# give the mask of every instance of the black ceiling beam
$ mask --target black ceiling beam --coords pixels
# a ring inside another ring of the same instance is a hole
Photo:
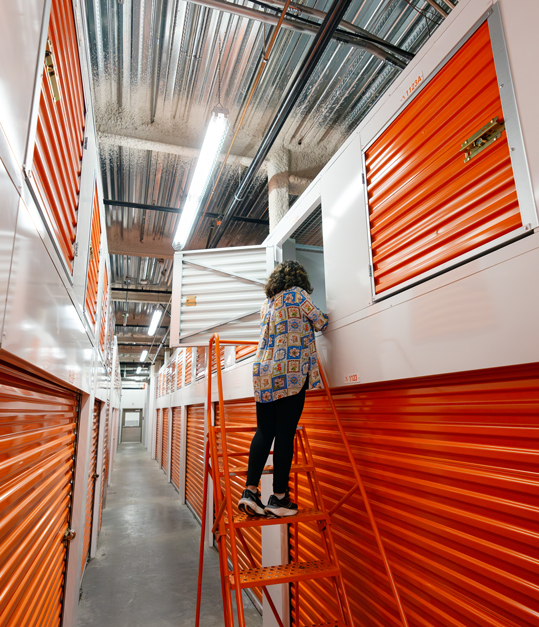
[[[215,248],[218,244],[231,219],[235,216],[240,204],[247,195],[250,187],[261,166],[290,115],[328,45],[332,41],[332,37],[350,5],[351,0],[334,0],[328,10],[326,16],[300,65],[293,81],[284,97],[278,110],[273,119],[247,172],[243,178],[228,207],[220,224],[215,231],[208,247]]]
[[[103,201],[105,206],[118,206],[130,208],[149,210],[158,211],[176,214],[180,214],[182,210],[178,208],[169,207],[123,201],[118,201],[107,199]],[[236,221],[240,221],[264,225],[269,225],[269,220],[264,220],[241,216],[234,216],[232,219]],[[221,217],[219,214],[207,212],[203,215],[206,217],[217,219]]]
[[[134,293],[140,293],[164,295],[171,295],[173,291],[163,290],[150,290],[142,288],[134,288],[118,287],[112,286],[110,291],[116,291]]]

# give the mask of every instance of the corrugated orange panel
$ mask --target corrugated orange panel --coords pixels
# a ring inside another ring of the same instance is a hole
[[[171,458],[171,480],[174,486],[179,490],[180,488],[180,456],[181,434],[181,407],[174,407],[172,411]]]
[[[36,138],[33,161],[33,174],[41,199],[41,207],[48,225],[56,239],[60,250],[72,274],[75,247],[79,187],[85,120],[85,110],[75,24],[71,0],[52,0],[48,37],[52,43],[55,62],[56,76],[59,84],[60,100],[55,102],[49,82],[47,69],[44,65]]]
[[[161,415],[162,411],[161,409],[157,409],[156,416],[156,434],[155,453],[155,457],[158,462],[160,462],[159,451],[159,443],[161,424],[160,426],[161,420]]]
[[[335,391],[335,399],[364,482],[410,624],[425,627],[531,627],[538,624],[539,610],[539,390],[539,364],[535,364],[346,388]],[[361,498],[357,493],[332,519],[332,529],[357,627],[394,626],[401,625]],[[308,433],[326,506],[331,507],[353,486],[353,474],[323,392],[309,392],[301,422]],[[332,597],[320,581],[300,584],[300,618],[296,613],[297,595],[292,586],[294,625],[318,623]],[[291,556],[305,560],[320,556],[319,534],[303,524],[298,532],[291,526]],[[307,482],[300,476],[296,497],[301,505],[309,502]]]
[[[236,426],[256,427],[256,405],[254,399],[246,399],[238,401],[230,401],[225,403],[226,426]],[[227,453],[233,456],[230,464],[241,465],[246,465],[248,461],[248,454],[254,431],[246,433],[233,433],[227,434]],[[242,529],[244,537],[257,566],[262,566],[261,527],[256,527]],[[233,502],[236,504],[245,488],[245,476],[230,477]],[[253,568],[239,540],[237,544],[240,568],[245,569]],[[262,589],[257,587],[250,590],[262,604]],[[220,423],[219,405],[215,404],[215,423],[217,427]],[[231,560],[230,543],[227,541],[228,551],[228,559]],[[218,447],[221,448],[220,436],[218,436]],[[236,508],[234,513],[239,514]],[[224,478],[222,486],[224,491]]]
[[[237,345],[236,348],[236,362],[246,358],[252,355],[256,352],[257,347],[252,345]]]
[[[221,371],[224,367],[225,359],[225,348],[224,346],[220,346],[220,367]],[[216,373],[217,369],[216,364],[216,359],[215,350],[213,347],[212,354],[212,373]]]
[[[496,116],[504,120],[488,27],[486,22],[459,50],[366,152],[367,183],[375,288],[378,294],[472,251],[522,226],[506,133],[465,165],[461,144]]]
[[[182,350],[178,353],[177,362],[177,372],[176,381],[177,385],[176,389],[180,389],[182,387],[183,381],[182,382],[183,374],[183,361],[184,359],[183,354],[184,350]]]
[[[162,446],[161,463],[161,467],[168,473],[168,449],[169,427],[169,412],[166,407],[163,411],[163,427]]]
[[[100,346],[102,353],[104,353],[105,347],[105,342],[107,334],[106,324],[107,320],[107,314],[109,303],[108,281],[107,266],[105,261],[104,270],[103,284],[102,301],[101,320],[100,335]],[[112,337],[113,340],[114,326],[111,319],[110,323],[109,323],[113,330]],[[110,348],[112,349],[112,344]]]
[[[64,533],[69,528],[78,414],[78,398],[76,394],[0,361],[0,621],[0,625],[43,625],[58,627],[61,621],[64,577],[67,548],[64,539]]]
[[[101,246],[101,228],[97,186],[94,187],[94,199],[92,216],[91,235],[86,291],[86,311],[94,327],[96,323],[96,317],[99,275],[100,248]]]
[[[176,380],[177,372],[177,368],[176,357],[175,357],[171,360],[170,365],[170,388],[169,393],[170,393],[174,392],[177,388]]]
[[[97,467],[98,438],[99,434],[99,422],[101,406],[100,401],[96,400],[94,406],[90,452],[90,458],[87,482],[87,486],[86,509],[84,527],[83,557],[82,563],[81,576],[84,571],[85,566],[89,558],[91,537],[91,533],[93,522],[93,513]]]
[[[101,473],[101,488],[100,505],[99,526],[98,531],[100,532],[102,524],[102,515],[105,504],[107,487],[109,463],[109,447],[110,425],[110,418],[111,408],[108,400],[105,415],[104,433],[103,454]]]
[[[187,441],[186,464],[186,500],[200,520],[202,516],[203,500],[204,445],[204,405],[192,405],[187,407]]]
[[[185,373],[185,385],[190,385],[192,378],[192,348],[188,347],[186,350]]]
[[[203,378],[205,376],[206,368],[206,358],[207,350],[204,348],[201,347],[197,348],[196,369],[196,380]]]

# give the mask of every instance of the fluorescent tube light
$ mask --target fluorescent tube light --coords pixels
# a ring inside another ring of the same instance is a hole
[[[220,106],[216,106],[213,110],[195,170],[182,211],[180,220],[173,241],[173,247],[177,250],[181,250],[185,245],[190,235],[208,184],[210,180],[228,130],[228,110]]]
[[[153,336],[155,333],[162,316],[162,310],[163,309],[159,308],[154,311],[153,316],[151,322],[149,326],[148,333],[149,336]]]
[[[138,367],[137,368],[136,373],[137,375],[141,373],[142,367],[140,366]]]
[[[148,354],[148,350],[143,350],[140,357],[140,362],[144,362]]]

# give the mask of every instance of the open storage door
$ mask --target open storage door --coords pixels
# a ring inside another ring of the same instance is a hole
[[[504,41],[498,42],[496,59],[493,50],[490,20],[481,25],[430,80],[417,90],[417,95],[365,151],[366,184],[371,242],[373,290],[375,297],[382,297],[407,287],[531,232],[530,217],[523,221],[522,205],[527,205],[527,183],[522,183],[517,191],[516,179],[523,180],[521,171],[513,170],[512,155],[520,132],[517,115],[509,106],[502,108],[499,83],[504,83],[504,104],[511,96],[510,78],[499,80],[497,72],[504,59],[498,59]]]
[[[257,340],[259,332],[259,312],[265,298],[264,287],[268,274],[273,268],[273,249],[262,246],[243,247],[181,252],[175,252],[171,326],[171,347],[183,344],[194,344],[205,346],[213,333],[219,332],[221,339]]]
[[[65,535],[70,526],[79,399],[77,394],[0,361],[0,448],[2,459],[0,472],[0,553],[2,557],[0,573],[0,625],[36,625],[59,626],[61,621],[68,542]]]

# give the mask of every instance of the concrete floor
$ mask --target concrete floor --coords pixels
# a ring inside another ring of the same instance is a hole
[[[83,594],[79,607],[78,627],[194,627],[195,616],[200,528],[189,509],[179,502],[178,494],[141,444],[121,444],[118,450],[112,476],[112,484],[109,488],[96,557],[87,566],[83,581]],[[215,627],[223,625],[222,603],[218,557],[216,550],[207,548],[205,556],[201,619],[201,627]],[[262,627],[262,618],[247,597],[244,603],[246,613],[246,622],[249,627]]]

